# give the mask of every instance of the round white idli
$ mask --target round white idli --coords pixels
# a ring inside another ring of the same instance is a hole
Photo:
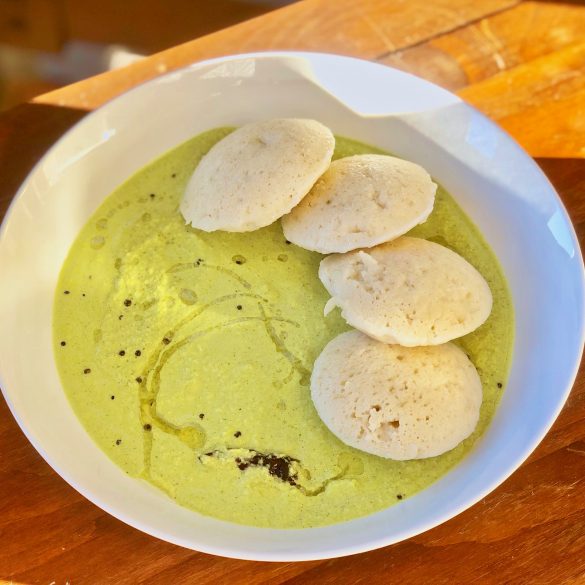
[[[452,449],[472,433],[478,421],[482,397],[482,386],[476,369],[462,350],[452,344],[427,347],[408,348],[380,343],[355,330],[342,334],[331,341],[316,360],[311,380],[311,395],[318,414],[327,427],[342,441],[350,446],[382,457],[400,460],[417,459],[437,456]]]
[[[427,219],[432,210],[437,186],[426,171],[417,164],[387,155],[366,154],[347,157],[334,161],[298,206],[282,219],[283,232],[288,240],[304,248],[323,253],[344,252],[359,248],[370,247],[397,238]]]
[[[197,166],[188,184],[180,206],[180,210],[186,222],[196,228],[209,232],[218,230],[236,232],[250,231],[269,225],[291,210],[308,192],[319,177],[329,167],[335,144],[334,136],[329,129],[317,121],[305,119],[272,119],[246,125],[236,130],[214,145]]]
[[[395,343],[405,346],[436,345],[463,336],[480,326],[489,316],[492,306],[492,295],[488,285],[480,273],[461,256],[441,245],[418,238],[404,237],[370,249],[329,256],[322,260],[319,270],[319,277],[332,297],[326,307],[326,313],[337,305],[348,323],[373,338],[388,343]]]

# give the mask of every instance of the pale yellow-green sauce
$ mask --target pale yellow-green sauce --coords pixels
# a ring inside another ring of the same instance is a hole
[[[186,226],[177,208],[187,181],[202,155],[230,129],[215,129],[186,142],[138,172],[106,199],[80,233],[61,271],[54,307],[54,340],[56,360],[66,394],[90,436],[129,475],[152,482],[182,505],[206,515],[249,525],[285,528],[311,527],[339,522],[378,511],[429,486],[462,459],[485,430],[502,393],[510,362],[513,332],[513,314],[509,292],[497,261],[477,230],[445,190],[439,189],[434,211],[428,221],[410,233],[449,246],[469,260],[488,280],[495,300],[491,316],[480,329],[460,340],[480,373],[484,394],[480,421],[474,434],[452,451],[436,458],[402,462],[387,460],[349,448],[335,438],[321,422],[311,402],[308,382],[313,362],[329,339],[348,328],[337,311],[323,318],[323,308],[328,297],[316,274],[321,256],[286,243],[279,223],[253,233],[204,233]],[[243,460],[258,452],[292,457],[297,487],[269,474],[266,467],[252,466],[240,471],[236,458]],[[338,137],[335,158],[380,150]]]

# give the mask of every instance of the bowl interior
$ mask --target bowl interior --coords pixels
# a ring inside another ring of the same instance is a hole
[[[202,63],[164,76],[134,89],[85,118],[51,149],[28,177],[8,213],[0,235],[0,318],[0,384],[13,413],[34,446],[62,477],[97,505],[133,526],[171,542],[209,553],[259,560],[295,560],[324,558],[358,552],[396,542],[440,523],[473,504],[500,483],[525,459],[549,428],[563,404],[574,379],[583,344],[583,269],[580,251],[571,224],[555,192],[533,161],[506,135],[483,116],[444,90],[404,73],[362,61],[327,55],[293,53],[240,56]],[[470,455],[454,470],[425,491],[389,509],[337,526],[303,530],[271,530],[234,525],[202,516],[180,507],[147,483],[129,478],[93,444],[74,414],[61,388],[52,353],[51,328],[53,295],[60,268],[79,230],[105,197],[119,184],[155,157],[196,134],[213,127],[279,116],[316,118],[332,128],[334,132],[376,145],[424,165],[454,196],[479,227],[502,264],[512,292],[516,315],[515,353],[508,386],[492,424]]]

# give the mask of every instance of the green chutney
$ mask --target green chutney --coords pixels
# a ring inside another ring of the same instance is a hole
[[[102,204],[78,235],[61,270],[54,305],[54,349],[63,387],[79,419],[98,446],[127,474],[155,485],[176,502],[202,514],[242,524],[276,528],[307,528],[337,523],[379,511],[429,486],[464,458],[488,426],[503,391],[510,363],[513,338],[513,308],[506,282],[496,258],[474,225],[445,190],[439,187],[434,211],[426,222],[409,233],[449,246],[473,264],[489,282],[495,303],[485,325],[458,341],[478,369],[484,387],[480,421],[473,435],[447,454],[424,460],[394,461],[363,453],[341,443],[319,419],[310,399],[309,382],[312,364],[327,342],[348,328],[337,309],[325,318],[322,312],[328,296],[316,273],[322,256],[286,242],[279,222],[252,233],[206,233],[187,226],[177,208],[188,180],[201,157],[232,129],[218,128],[199,135],[152,162],[114,191]],[[345,138],[337,138],[335,157],[383,151]]]

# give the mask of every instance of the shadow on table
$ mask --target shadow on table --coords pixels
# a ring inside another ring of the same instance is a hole
[[[86,115],[88,111],[41,104],[27,103],[18,106],[0,115],[0,166],[2,179],[0,183],[0,219],[3,218],[11,200],[26,177],[40,158],[65,132]]]

